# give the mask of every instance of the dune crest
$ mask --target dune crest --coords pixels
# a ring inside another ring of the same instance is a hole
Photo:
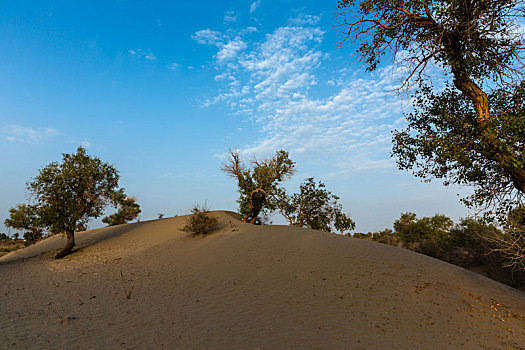
[[[185,216],[91,230],[77,234],[78,251],[60,260],[53,259],[53,250],[60,249],[63,237],[52,237],[26,249],[0,257],[0,326],[3,331],[0,348],[74,349],[79,348],[134,349],[212,348],[223,349],[349,349],[446,349],[483,348],[519,349],[525,347],[525,294],[472,272],[420,254],[374,242],[288,226],[257,226],[245,224],[233,212],[212,212],[219,220],[218,230],[206,236],[190,237],[179,229],[184,226]]]

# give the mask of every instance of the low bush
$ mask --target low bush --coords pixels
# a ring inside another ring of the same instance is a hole
[[[354,237],[371,240],[411,250],[466,268],[473,269],[501,282],[514,286],[525,285],[525,210],[522,206],[509,213],[508,223],[500,229],[495,226],[473,218],[464,218],[456,225],[448,217],[439,214],[432,217],[417,218],[414,213],[403,213],[399,219],[394,222],[394,231],[387,229],[383,231],[365,234],[354,234]]]
[[[216,227],[218,223],[218,219],[211,215],[209,211],[206,207],[206,205],[202,206],[196,205],[191,210],[192,215],[189,216],[186,220],[186,225],[180,230],[187,232],[189,232],[195,235],[202,234],[206,234],[212,231]]]
[[[1,239],[0,240],[0,253],[5,253],[20,249],[24,247],[26,245],[24,241],[22,240]]]

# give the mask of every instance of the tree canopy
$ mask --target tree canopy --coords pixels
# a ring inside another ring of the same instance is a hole
[[[523,145],[525,135],[523,107],[524,87],[522,81],[525,71],[521,60],[525,43],[519,21],[524,12],[524,2],[520,0],[405,0],[339,0],[338,4],[347,40],[361,40],[358,51],[370,70],[376,69],[383,56],[390,56],[407,70],[405,83],[416,82],[416,111],[408,116],[409,128],[395,133],[393,154],[397,157],[399,168],[413,170],[415,174],[428,180],[435,177],[446,179],[445,184],[454,183],[474,186],[475,194],[465,200],[468,205],[494,207],[501,213],[520,203],[525,190],[525,175]],[[425,78],[425,68],[430,64],[440,66],[445,76],[452,75],[452,80],[444,91],[435,92],[431,82]]]
[[[525,84],[520,84],[510,93],[505,89],[494,90],[488,97],[493,117],[490,122],[483,126],[476,122],[476,114],[467,98],[451,87],[438,94],[426,89],[416,96],[415,111],[407,116],[409,124],[407,129],[394,132],[394,142],[393,153],[397,158],[397,163],[400,169],[412,170],[416,176],[428,181],[433,178],[443,178],[445,185],[452,183],[473,186],[474,194],[462,200],[467,206],[487,209],[487,214],[505,215],[510,209],[523,201],[525,181],[525,156],[523,152],[525,139],[525,119],[523,112],[525,105]],[[483,135],[487,127],[495,131],[497,138],[490,141]]]
[[[48,228],[51,233],[65,232],[67,239],[66,245],[55,257],[60,258],[68,254],[75,245],[74,232],[80,229],[84,230],[89,219],[101,216],[106,205],[111,204],[115,206],[122,202],[125,197],[124,190],[118,187],[119,176],[117,170],[111,165],[102,161],[98,158],[89,156],[83,147],[79,147],[75,154],[63,154],[62,162],[53,162],[39,170],[39,174],[28,183],[28,189],[33,196],[40,214],[43,225]]]
[[[242,217],[242,221],[254,224],[258,222],[260,213],[264,214],[267,210],[271,211],[277,208],[276,197],[279,191],[278,184],[295,173],[295,163],[291,161],[288,153],[282,150],[277,151],[273,157],[261,160],[252,159],[252,168],[246,168],[242,161],[238,150],[230,150],[230,156],[227,163],[223,166],[222,170],[237,180],[240,197],[238,201]]]
[[[335,229],[342,234],[347,230],[355,229],[355,224],[350,217],[343,213],[341,204],[338,203],[339,197],[326,190],[326,186],[321,181],[317,185],[313,178],[308,178],[300,186],[300,192],[288,196],[284,190],[280,191],[278,195],[278,207],[279,211],[289,222],[293,226],[310,228],[327,232],[331,232]]]

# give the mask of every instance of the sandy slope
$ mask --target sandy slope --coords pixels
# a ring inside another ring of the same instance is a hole
[[[35,246],[0,258],[0,349],[323,349],[525,349],[525,294],[471,272],[419,254],[373,242],[285,226],[251,226],[238,221],[232,212],[213,212],[220,220],[220,230],[208,236],[192,238],[180,230],[184,222],[184,216],[88,231],[77,234],[80,250],[61,261],[53,259],[51,250],[60,248],[63,243],[59,237],[48,239]],[[126,288],[135,287],[127,300],[121,278],[122,270]]]

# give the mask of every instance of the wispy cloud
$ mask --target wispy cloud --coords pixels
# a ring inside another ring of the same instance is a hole
[[[261,0],[257,0],[257,1],[252,2],[249,9],[250,14],[251,14],[260,6],[261,2]]]
[[[216,46],[220,46],[223,42],[221,38],[222,37],[222,33],[217,31],[214,31],[210,29],[205,29],[203,30],[198,31],[191,37],[196,41],[201,44],[210,44]]]
[[[226,23],[230,23],[235,22],[237,21],[237,17],[233,11],[229,11],[225,13],[223,21]]]
[[[238,37],[233,40],[223,45],[222,46],[220,50],[217,54],[217,60],[221,62],[221,61],[225,61],[233,58],[236,57],[239,52],[247,47],[246,43],[245,43]]]
[[[134,56],[148,60],[153,61],[157,60],[157,59],[156,55],[152,53],[148,48],[148,50],[138,49],[132,49],[128,50],[128,52],[130,55]]]
[[[168,67],[169,70],[177,70],[180,66],[181,65],[175,62],[173,62],[169,64]]]
[[[197,32],[193,38],[201,43],[214,45],[219,48],[215,62],[218,73],[215,79],[221,86],[217,95],[203,104],[225,103],[230,106],[232,111],[240,116],[253,118],[261,127],[259,140],[243,148],[245,152],[260,155],[266,155],[283,148],[297,155],[325,160],[343,172],[389,168],[393,166],[390,156],[392,129],[403,125],[403,102],[393,91],[397,86],[402,70],[387,67],[361,78],[358,72],[342,69],[330,72],[329,76],[338,78],[327,79],[321,71],[329,58],[321,49],[324,32],[318,24],[320,20],[318,16],[300,15],[289,20],[288,25],[276,29],[259,42],[251,42],[245,39],[242,33],[222,33],[209,30]]]
[[[3,136],[3,138],[9,141],[14,142],[37,143],[49,137],[55,136],[61,133],[55,129],[51,127],[45,128],[30,128],[18,125],[11,125],[0,128],[0,132]]]

